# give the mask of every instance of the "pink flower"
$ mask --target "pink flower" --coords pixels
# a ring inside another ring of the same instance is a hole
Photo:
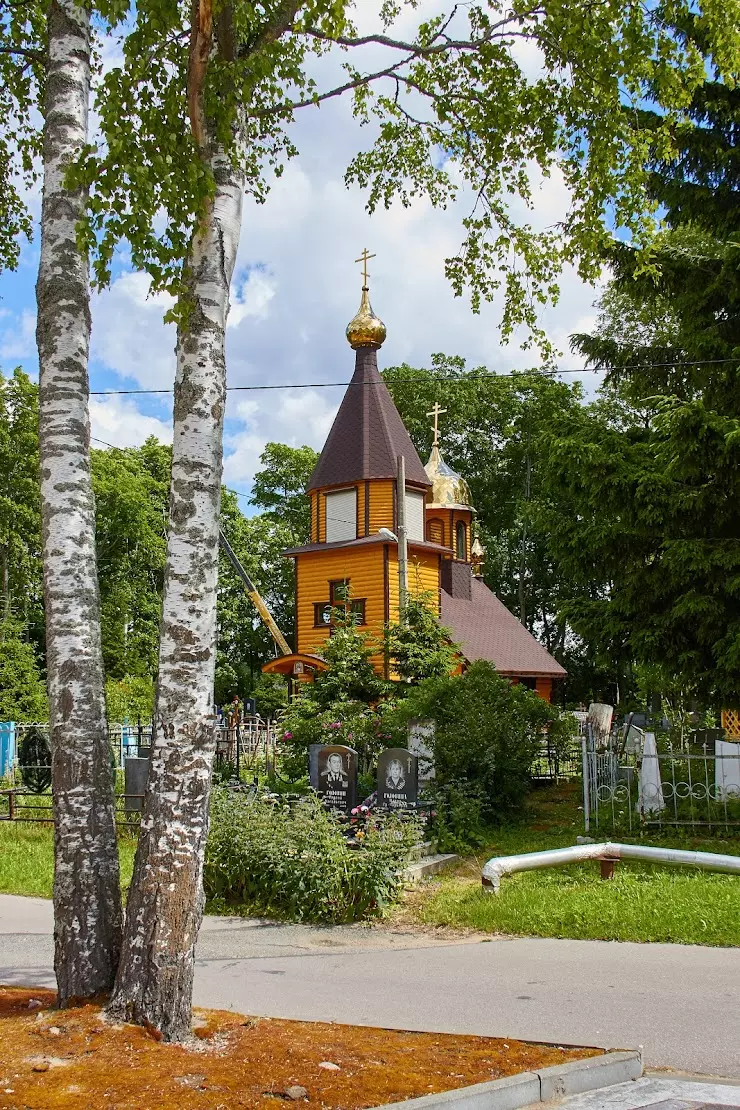
[[[293,733],[288,731],[287,731],[283,733],[283,739],[284,739],[288,740],[293,738]]]

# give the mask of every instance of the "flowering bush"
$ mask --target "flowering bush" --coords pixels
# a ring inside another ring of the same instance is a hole
[[[278,733],[278,744],[281,760],[281,773],[295,783],[308,774],[308,750],[310,744],[347,745],[358,752],[358,767],[361,774],[367,775],[373,767],[379,754],[383,749],[403,740],[406,731],[398,732],[394,722],[395,702],[385,701],[374,707],[358,701],[337,701],[323,708],[310,698],[304,697],[292,704],[282,719],[282,729]]]
[[[420,833],[416,824],[393,815],[382,820],[366,819],[353,838],[361,845],[354,848],[346,836],[341,819],[310,794],[291,807],[274,796],[251,801],[243,795],[216,788],[213,793],[211,830],[206,851],[204,886],[211,910],[246,907],[250,912],[312,922],[348,922],[383,913],[398,897],[403,887],[403,870],[408,864]]]

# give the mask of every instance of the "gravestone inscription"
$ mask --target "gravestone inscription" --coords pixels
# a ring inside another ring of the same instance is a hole
[[[327,805],[348,812],[356,805],[357,785],[357,752],[347,746],[336,745],[321,747],[317,754],[317,791]]]
[[[392,748],[385,751],[379,756],[377,786],[379,805],[385,805],[392,809],[405,809],[414,807],[418,800],[418,757],[403,748]]]

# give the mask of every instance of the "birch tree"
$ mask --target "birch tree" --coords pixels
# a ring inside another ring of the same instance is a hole
[[[347,93],[357,121],[375,125],[376,142],[351,163],[346,178],[367,188],[369,209],[423,194],[445,206],[465,187],[473,196],[458,254],[445,263],[456,293],[469,288],[473,306],[504,291],[503,336],[524,323],[550,353],[537,319],[538,306],[555,297],[561,266],[574,262],[585,279],[599,272],[610,219],[620,223],[639,245],[650,237],[653,212],[645,191],[645,138],[627,120],[624,106],[636,104],[649,85],[664,108],[661,140],[670,151],[675,111],[703,75],[703,58],[639,0],[506,5],[497,0],[480,0],[420,21],[410,38],[393,35],[394,20],[417,4],[383,0],[372,33],[359,35],[348,18],[348,0],[234,0],[214,8],[209,0],[175,4],[151,0],[137,7],[135,28],[124,44],[124,63],[107,76],[98,103],[107,149],[89,152],[79,168],[78,181],[93,188],[86,242],[97,250],[96,279],[107,282],[116,242],[128,240],[134,265],[149,272],[153,287],[176,294],[178,331],[170,524],[159,668],[158,723],[121,963],[112,1004],[113,1012],[150,1025],[167,1039],[180,1039],[189,1031],[194,946],[202,910],[202,859],[208,824],[208,790],[214,743],[210,697],[214,666],[218,504],[224,405],[224,331],[239,230],[242,189],[264,201],[272,176],[295,151],[288,130],[295,113]],[[531,206],[538,179],[560,173],[571,194],[570,208],[560,226],[542,231],[520,217],[511,198]],[[718,66],[728,73],[738,56],[738,34],[731,10],[718,0],[705,0],[707,34],[717,45]],[[335,51],[346,52],[344,79],[333,81]],[[522,44],[536,48],[539,67],[525,65]],[[321,59],[333,51],[323,86]],[[687,13],[691,0],[677,0]]]
[[[186,83],[187,112],[197,160],[212,187],[198,215],[183,270],[178,332],[170,506],[155,715],[157,727],[127,915],[122,954],[110,1012],[153,1027],[167,1040],[180,1040],[190,1034],[195,945],[203,911],[203,866],[209,823],[209,789],[215,745],[213,694],[216,653],[216,598],[226,373],[224,346],[230,287],[240,236],[244,173],[239,153],[244,137],[243,111],[239,107],[228,121],[232,134],[223,142],[223,125],[206,101],[206,76],[210,60],[232,66],[237,57],[236,10],[228,5],[216,23],[210,0],[201,0],[193,6]],[[289,26],[299,3],[284,3],[263,24],[249,50],[256,53],[280,37]]]
[[[118,960],[122,919],[111,760],[106,721],[95,547],[94,501],[91,484],[89,451],[88,366],[90,327],[88,260],[75,239],[86,201],[84,188],[68,186],[65,170],[86,143],[90,86],[90,12],[73,0],[52,0],[47,14],[48,62],[44,105],[41,246],[37,290],[37,324],[42,536],[48,684],[52,749],[55,859],[54,898],[55,965],[60,1005],[110,990]]]

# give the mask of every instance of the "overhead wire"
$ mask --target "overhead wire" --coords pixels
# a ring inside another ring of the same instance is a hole
[[[578,374],[607,373],[606,369],[589,367],[574,369],[558,368],[550,370],[514,370],[505,374],[492,373],[480,374],[470,374],[453,377],[432,374],[423,376],[397,377],[388,380],[385,384],[416,384],[437,381],[447,386],[478,381],[505,380],[527,375],[545,377],[556,377],[562,374]],[[269,391],[359,387],[373,387],[377,382],[334,381],[336,382],[323,382],[234,385],[225,387],[227,392]],[[740,358],[685,360],[680,361],[626,364],[609,368],[608,372],[613,373],[631,370],[666,369],[682,367],[720,365],[740,362]],[[90,391],[91,396],[139,395],[168,395],[174,392],[173,388],[161,389],[123,389]]]

